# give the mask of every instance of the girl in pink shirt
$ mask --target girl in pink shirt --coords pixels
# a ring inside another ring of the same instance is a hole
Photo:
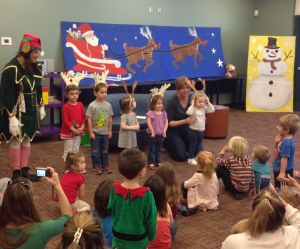
[[[206,151],[201,151],[197,156],[197,163],[199,170],[188,180],[183,183],[185,189],[188,189],[187,194],[187,203],[189,208],[193,208],[196,207],[204,211],[208,209],[217,209],[218,205],[219,185],[218,179],[215,172],[214,159],[211,153]]]

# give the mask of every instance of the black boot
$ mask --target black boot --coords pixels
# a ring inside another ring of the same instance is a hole
[[[28,172],[30,169],[29,167],[23,167],[22,169],[21,167],[22,176],[28,178],[29,180],[34,182],[39,181],[40,177],[39,177],[35,175],[33,175]]]
[[[22,173],[20,169],[16,170],[13,170],[13,173],[12,180],[17,180],[22,177]]]

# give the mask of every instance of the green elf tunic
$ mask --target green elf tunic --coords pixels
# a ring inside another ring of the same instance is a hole
[[[42,78],[42,71],[39,64],[39,68],[33,68],[31,72],[26,73],[19,63],[15,56],[4,68],[2,75],[0,86],[0,136],[1,134],[8,143],[13,136],[9,131],[9,116],[15,115],[23,125],[21,128],[21,134],[16,137],[21,143],[26,135],[32,142],[34,136],[39,130],[38,108],[42,103],[42,88],[41,84]]]
[[[157,211],[153,195],[148,187],[141,187],[134,189],[126,189],[119,183],[114,183],[110,193],[110,196],[108,206],[108,210],[111,214],[113,218],[113,238],[112,247],[120,249],[145,249],[149,245],[150,241],[154,241],[156,233]]]

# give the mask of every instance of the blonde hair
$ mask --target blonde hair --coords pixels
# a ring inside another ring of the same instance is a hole
[[[278,121],[278,125],[281,126],[282,126],[283,130],[289,130],[289,134],[294,135],[298,130],[300,126],[300,120],[298,115],[294,114],[287,114],[282,116],[281,116]]]
[[[197,155],[197,159],[198,167],[202,170],[204,178],[208,181],[211,180],[212,176],[215,171],[215,167],[213,155],[210,153],[206,151],[202,151]]]
[[[253,154],[256,160],[260,163],[265,164],[269,159],[271,155],[271,154],[270,150],[266,147],[262,145],[257,145],[255,146],[254,146],[253,150]]]
[[[77,167],[77,164],[79,160],[79,158],[84,157],[83,153],[79,152],[81,151],[75,152],[71,151],[69,152],[68,152],[65,162],[65,171],[68,170],[73,170],[73,171],[77,169],[73,167],[71,166],[74,165]]]
[[[237,136],[235,136],[231,138],[228,143],[228,146],[230,150],[233,155],[239,158],[244,158],[247,154],[249,149],[249,145],[247,141],[243,137]]]
[[[202,91],[198,91],[193,95],[192,99],[193,98],[195,102],[196,102],[198,98],[206,97],[205,98],[208,96]]]
[[[97,218],[89,211],[84,211],[76,214],[65,223],[65,227],[63,232],[61,236],[61,249],[78,249],[82,248],[89,249],[106,249],[105,245],[102,228],[98,218]],[[82,233],[77,242],[76,240],[76,234],[80,229]]]
[[[241,220],[235,224],[234,225],[231,229],[230,232],[230,234],[237,234],[242,232],[243,230],[243,228],[244,224],[250,219],[243,219]]]
[[[175,170],[172,164],[165,162],[167,163],[162,163],[162,165],[157,169],[155,174],[159,176],[160,176],[164,183],[166,188],[166,194],[167,202],[172,205],[176,205],[180,203],[181,190]]]
[[[290,186],[286,186],[282,188],[278,191],[279,196],[292,206],[295,208],[300,209],[300,189],[299,189],[295,187]]]
[[[275,193],[269,189],[265,189],[259,193],[254,200],[252,207],[252,212],[249,219],[240,227],[241,231],[250,234],[254,239],[260,236],[266,232],[274,232],[278,229],[283,226],[284,222],[284,217],[286,210],[284,204],[281,202],[276,193]]]

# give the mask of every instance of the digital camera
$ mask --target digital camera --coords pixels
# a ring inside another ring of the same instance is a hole
[[[43,177],[48,176],[46,177],[51,177],[51,173],[49,169],[40,167],[37,167],[36,170],[36,175],[39,177]]]

